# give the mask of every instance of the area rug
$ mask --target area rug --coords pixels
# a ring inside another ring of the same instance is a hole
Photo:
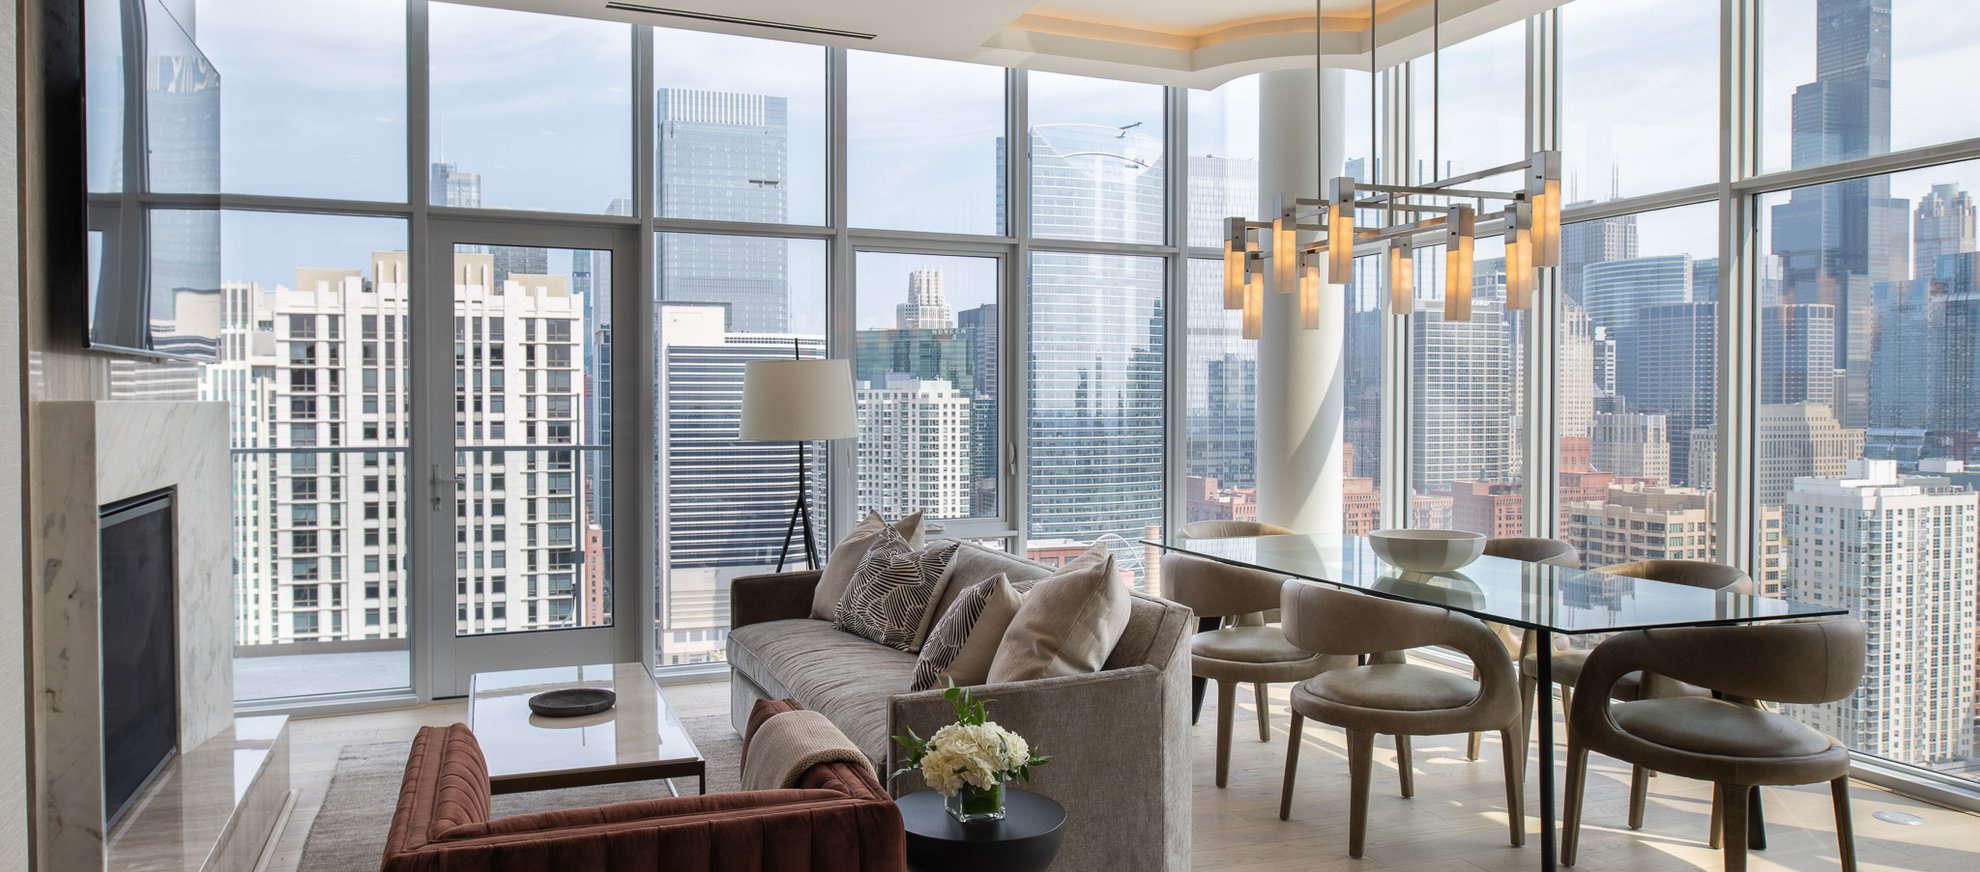
[[[322,805],[311,827],[297,872],[375,872],[380,867],[384,845],[396,805],[410,746],[409,741],[354,745],[343,748]],[[656,781],[501,795],[493,797],[492,814],[499,817],[668,796],[664,783]],[[707,792],[734,792],[739,786],[740,738],[734,734],[728,715],[709,715],[683,719],[683,725],[706,760]],[[676,779],[675,788],[691,794],[696,785],[692,779]]]

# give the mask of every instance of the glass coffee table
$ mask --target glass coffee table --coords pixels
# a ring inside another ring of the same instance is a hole
[[[642,663],[621,663],[565,667],[552,667],[473,674],[467,719],[485,758],[493,792],[499,794],[661,779],[676,796],[672,778],[697,778],[697,793],[705,793],[705,761]],[[616,706],[601,713],[573,718],[548,718],[530,712],[527,700],[539,692],[575,687],[603,688],[616,692]]]

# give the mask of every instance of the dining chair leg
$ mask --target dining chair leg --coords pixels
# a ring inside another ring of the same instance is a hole
[[[1224,788],[1227,782],[1237,683],[1229,679],[1217,679],[1218,708],[1215,785],[1219,788]]]
[[[1524,793],[1519,756],[1523,755],[1523,746],[1517,741],[1519,730],[1515,726],[1500,731],[1503,764],[1508,806],[1508,818],[1510,826],[1512,847],[1521,847],[1525,844]]]
[[[1532,736],[1536,735],[1534,722],[1538,679],[1522,671],[1520,676],[1521,694],[1522,757],[1520,763],[1522,779],[1527,769],[1527,762],[1525,754],[1530,752],[1527,745]]]
[[[1351,858],[1360,858],[1363,854],[1365,839],[1373,747],[1376,735],[1370,732],[1348,731],[1346,737],[1347,741],[1351,783],[1350,812],[1349,854]]]
[[[1269,699],[1268,684],[1264,682],[1258,682],[1254,684],[1255,690],[1255,701],[1260,742],[1269,742],[1271,737],[1269,723]]]
[[[1721,835],[1723,823],[1723,806],[1720,792],[1715,784],[1712,794],[1708,841],[1708,847],[1715,850],[1721,848]]]
[[[1467,760],[1474,762],[1480,758],[1482,740],[1480,732],[1472,732],[1468,735],[1467,746]],[[1475,665],[1472,678],[1475,682],[1481,680],[1481,670]]]
[[[1628,827],[1633,830],[1641,829],[1647,802],[1647,790],[1650,771],[1641,766],[1632,766],[1628,819]]]
[[[1283,780],[1279,816],[1282,821],[1289,819],[1289,813],[1302,738],[1304,716],[1294,709],[1291,714],[1288,745]]]
[[[1396,759],[1400,782],[1402,798],[1413,798],[1413,764],[1411,750],[1411,737],[1399,734],[1394,737],[1397,753]]]
[[[1831,781],[1832,796],[1839,846],[1841,872],[1856,872],[1857,866],[1847,774]]]
[[[1562,683],[1559,687],[1560,707],[1559,712],[1564,723],[1568,720],[1572,707],[1573,689],[1568,685]]]
[[[1559,861],[1562,866],[1573,866],[1576,859],[1584,793],[1588,753],[1587,749],[1579,745],[1574,736],[1569,734],[1566,756],[1566,789],[1561,829]],[[1543,777],[1551,777],[1551,773],[1543,773]]]
[[[1747,869],[1749,794],[1753,787],[1745,785],[1722,784],[1718,786],[1723,813],[1722,846],[1725,872],[1743,872]]]

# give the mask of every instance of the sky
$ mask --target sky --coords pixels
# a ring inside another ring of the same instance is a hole
[[[403,202],[407,182],[403,12],[402,0],[341,0],[336,5],[262,0],[198,0],[199,42],[223,73],[223,181],[229,192]],[[486,206],[601,213],[613,198],[631,196],[631,26],[438,3],[431,5],[432,150],[482,177]],[[1612,167],[1625,196],[1713,181],[1717,163],[1717,0],[1579,0],[1562,7],[1564,150],[1572,187],[1584,197],[1607,196]],[[855,225],[994,234],[1003,69],[854,51],[849,57],[849,169]],[[656,29],[656,82],[664,85],[780,94],[790,101],[789,208],[793,223],[824,219],[824,51],[814,46]],[[1893,138],[1898,148],[1980,134],[1980,92],[1963,86],[1962,53],[1978,29],[1962,0],[1895,0]],[[1445,49],[1440,58],[1437,153],[1463,169],[1517,160],[1521,155],[1524,22]],[[235,214],[224,223],[228,245],[226,278],[288,283],[296,266],[362,266],[372,246],[405,247],[403,222],[377,219],[285,218]],[[1813,78],[1813,0],[1764,0],[1763,147],[1769,169],[1786,165],[1787,103],[1794,87]],[[1164,103],[1156,86],[1037,73],[1030,75],[1033,123],[1075,121],[1160,129]],[[1192,92],[1190,152],[1245,157],[1257,152],[1256,79],[1245,78],[1211,92]],[[1715,252],[1716,218],[1690,210],[1641,217],[1643,251]],[[1962,165],[1896,177],[1892,193],[1915,201],[1934,181],[1980,190],[1980,166]],[[1350,156],[1367,153],[1367,77],[1350,73],[1347,89]],[[808,251],[793,253],[794,297],[824,293],[822,256],[814,269]],[[1431,118],[1426,101],[1417,118],[1418,151],[1428,153]],[[1419,89],[1429,76],[1428,59],[1419,59]]]

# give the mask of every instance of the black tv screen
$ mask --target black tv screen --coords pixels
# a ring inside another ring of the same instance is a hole
[[[83,0],[82,38],[87,243],[86,340],[91,348],[210,361],[216,358],[220,325],[220,75],[186,31],[157,0]]]

